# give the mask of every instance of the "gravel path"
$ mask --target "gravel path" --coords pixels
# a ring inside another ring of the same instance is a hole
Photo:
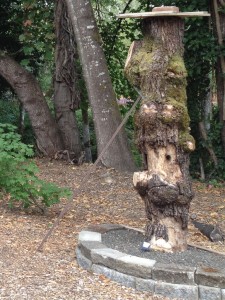
[[[144,237],[142,233],[132,230],[128,230],[118,230],[110,231],[102,235],[102,242],[107,246],[116,250],[132,255],[145,258],[152,259],[164,264],[179,264],[183,266],[211,268],[223,271],[225,270],[225,256],[221,255],[217,255],[214,253],[191,247],[188,247],[188,250],[180,253],[173,253],[175,254],[168,253],[164,253],[157,251],[153,251],[147,252],[141,251],[141,247],[144,240]]]

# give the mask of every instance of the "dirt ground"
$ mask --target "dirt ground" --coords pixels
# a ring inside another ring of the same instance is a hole
[[[78,267],[75,255],[78,233],[90,224],[112,223],[121,224],[143,229],[146,221],[145,217],[144,206],[141,199],[133,188],[132,183],[132,174],[121,174],[113,169],[98,168],[91,175],[89,179],[81,188],[81,192],[73,201],[73,207],[61,221],[55,232],[46,243],[42,252],[37,252],[37,248],[48,230],[50,229],[66,202],[65,200],[51,208],[43,216],[35,207],[25,212],[19,209],[10,210],[4,200],[0,200],[0,270],[0,299],[21,300],[58,299],[101,300],[110,299],[115,300],[166,299],[154,296],[148,293],[143,293],[127,288],[109,280],[103,276],[90,273]],[[203,184],[195,182],[194,187],[196,196],[191,205],[191,214],[194,214],[199,222],[214,224],[219,224],[221,229],[225,230],[225,188],[207,187]],[[61,186],[66,186],[72,189],[78,188],[80,183],[89,170],[90,166],[86,164],[79,167],[59,161],[51,161],[44,159],[35,160],[40,168],[40,177],[49,181],[54,182]],[[221,243],[212,243],[190,224],[188,242],[194,244],[225,253],[225,245]]]

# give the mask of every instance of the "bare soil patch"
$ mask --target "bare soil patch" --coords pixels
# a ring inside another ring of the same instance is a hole
[[[42,216],[36,207],[25,212],[19,209],[9,210],[4,199],[0,200],[0,269],[0,299],[20,300],[25,299],[33,300],[46,299],[64,299],[68,300],[77,299],[93,300],[110,299],[126,300],[141,299],[165,299],[146,293],[141,293],[113,282],[103,276],[90,273],[78,267],[76,262],[75,251],[78,233],[88,225],[106,223],[115,223],[143,229],[146,221],[143,202],[132,186],[132,174],[122,174],[112,169],[98,168],[91,175],[89,180],[85,183],[79,196],[73,200],[73,207],[61,221],[57,229],[45,245],[43,252],[36,252],[37,248],[45,234],[52,225],[65,205],[65,200],[51,208]],[[196,196],[191,206],[191,213],[195,214],[200,222],[214,224],[218,223],[223,230],[225,230],[225,188],[207,188],[204,184],[194,183]],[[59,161],[50,161],[46,159],[35,160],[40,168],[40,177],[48,181],[54,182],[61,186],[66,186],[72,189],[76,189],[91,166],[85,164],[79,167]],[[225,247],[223,243],[212,243],[190,224],[189,233],[189,242],[225,253]]]

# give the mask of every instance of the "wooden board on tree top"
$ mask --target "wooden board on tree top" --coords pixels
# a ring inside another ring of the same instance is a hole
[[[122,14],[118,15],[118,18],[139,18],[158,17],[169,17],[167,16],[179,17],[183,18],[188,17],[208,17],[211,15],[206,11],[188,12],[176,12],[168,10],[167,10],[162,11],[145,12],[139,13],[130,13]]]

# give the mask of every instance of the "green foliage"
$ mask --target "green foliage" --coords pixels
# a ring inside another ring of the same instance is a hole
[[[122,20],[117,18],[117,14],[118,14],[125,9],[127,3],[124,1],[113,1],[118,3],[114,6],[113,3],[107,4],[99,2],[95,10],[100,33],[102,38],[103,44],[103,48],[107,61],[114,88],[118,97],[123,96],[128,97],[132,97],[136,94],[131,86],[128,82],[124,75],[124,68],[125,62],[130,45],[133,40],[139,39],[141,35],[140,30],[139,23],[135,20]],[[132,10],[128,5],[127,10]]]
[[[212,187],[221,188],[223,187],[223,184],[216,179],[213,179],[209,181],[208,184],[214,186]]]
[[[9,123],[15,125],[19,124],[18,123],[19,115],[19,106],[17,101],[6,99],[7,98],[3,99],[0,99],[0,117],[1,123]],[[12,96],[11,94],[10,97]]]
[[[208,134],[209,141],[213,147],[214,150],[218,160],[218,165],[214,172],[212,171],[214,170],[214,166],[212,162],[210,161],[208,162],[207,167],[208,172],[213,172],[213,174],[212,173],[214,179],[221,180],[225,180],[225,161],[223,147],[221,138],[221,134],[222,124],[217,120],[219,119],[218,114],[219,114],[218,107],[214,107],[213,111],[213,115],[212,117],[210,130]]]
[[[23,128],[21,128],[20,119],[21,110],[22,108],[15,96],[9,91],[7,92],[2,94],[0,101],[0,119],[1,123],[7,124],[11,124],[19,128],[18,131],[22,136],[21,139],[25,144],[33,144],[35,143],[35,139],[33,133],[32,127],[27,113],[25,113],[24,121],[23,124]]]
[[[9,204],[12,208],[16,202],[21,204],[23,208],[27,208],[31,205],[36,204],[41,210],[43,205],[48,207],[59,202],[61,197],[70,195],[70,190],[59,188],[54,184],[45,182],[36,176],[38,169],[34,163],[27,159],[33,156],[33,151],[32,146],[23,144],[19,135],[15,132],[16,128],[12,125],[8,124],[0,124],[0,167],[1,171],[0,176],[0,191],[9,195]]]
[[[14,23],[16,22],[11,22],[10,20],[15,13],[16,16],[16,12],[14,8],[14,5],[18,5],[20,1],[18,0],[14,0],[16,1],[0,1],[0,42],[1,40],[0,46],[0,50],[5,51],[3,52],[14,53],[12,54],[18,53],[21,48],[21,46],[17,38],[21,33],[21,27],[19,27]],[[9,89],[9,85],[6,80],[0,77],[0,95],[8,89]]]
[[[52,1],[40,0],[37,1],[33,0],[23,0],[16,6],[17,10],[17,14],[13,16],[13,19],[18,25],[22,30],[19,36],[19,42],[22,44],[25,57],[22,63],[24,66],[28,66],[31,61],[36,63],[40,63],[42,64],[47,61],[51,61],[53,58],[53,49],[55,37],[53,30],[54,9],[54,5]]]
[[[0,34],[1,44],[0,48],[16,55],[16,59],[22,62],[23,66],[39,75],[41,85],[49,101],[53,93],[52,85],[54,36],[53,29],[53,19],[54,1],[48,0],[17,0],[15,1],[5,1],[0,4]],[[169,5],[177,5],[181,11],[196,11],[209,10],[209,1],[205,0],[132,0],[128,6],[129,0],[92,0],[96,16],[103,42],[103,46],[115,90],[118,98],[122,96],[133,99],[137,97],[135,92],[124,76],[123,70],[129,47],[132,41],[140,38],[140,21],[132,19],[118,19],[116,15],[123,12],[131,12],[150,11],[154,6]],[[185,62],[188,72],[188,86],[187,91],[189,113],[191,120],[192,135],[196,138],[197,148],[191,159],[193,173],[197,172],[195,167],[199,165],[199,158],[205,148],[199,137],[198,130],[198,124],[203,118],[203,112],[204,102],[210,86],[212,67],[220,52],[224,56],[225,48],[217,46],[213,37],[208,18],[186,18],[185,23]],[[218,170],[212,175],[225,177],[225,164],[223,158],[223,152],[221,144],[221,126],[215,113],[211,126],[210,138],[219,160]],[[19,109],[14,109],[14,104],[8,101],[0,104],[0,119],[2,123],[11,123],[18,126],[19,114]],[[126,126],[127,133],[136,159],[140,162],[140,157],[132,141],[134,133],[133,119],[131,117]],[[92,151],[97,155],[96,144],[93,123],[91,120]],[[213,166],[207,154],[204,158],[207,175],[212,171]],[[28,130],[24,137],[23,141],[30,142],[31,130]],[[1,91],[5,92],[4,87],[8,88],[6,82],[0,78]],[[130,106],[119,106],[123,116]],[[83,96],[87,98],[83,82],[81,81],[80,86]],[[25,130],[30,128],[29,119],[25,118]],[[87,101],[82,101],[81,107],[88,107]],[[81,112],[78,111],[78,118],[82,124]]]
[[[200,137],[198,138],[197,149],[191,156],[191,173],[193,177],[199,177],[199,157],[203,160],[204,169],[207,181],[211,184],[215,186],[212,182],[217,182],[225,180],[225,161],[222,143],[221,137],[221,133],[222,125],[218,120],[218,115],[219,111],[217,106],[214,106],[213,109],[212,119],[210,121],[210,129],[207,134],[208,134],[208,138],[207,142],[203,141]],[[218,161],[218,166],[216,167],[211,159],[207,149],[208,144],[212,147],[214,151]]]
[[[15,1],[1,1],[0,6],[0,38],[1,42],[0,49],[5,51],[10,55],[11,55],[27,69],[37,74],[37,71],[40,65],[42,65],[47,61],[53,61],[53,52],[55,40],[55,37],[53,29],[54,19],[54,1],[48,0],[17,0]]]

